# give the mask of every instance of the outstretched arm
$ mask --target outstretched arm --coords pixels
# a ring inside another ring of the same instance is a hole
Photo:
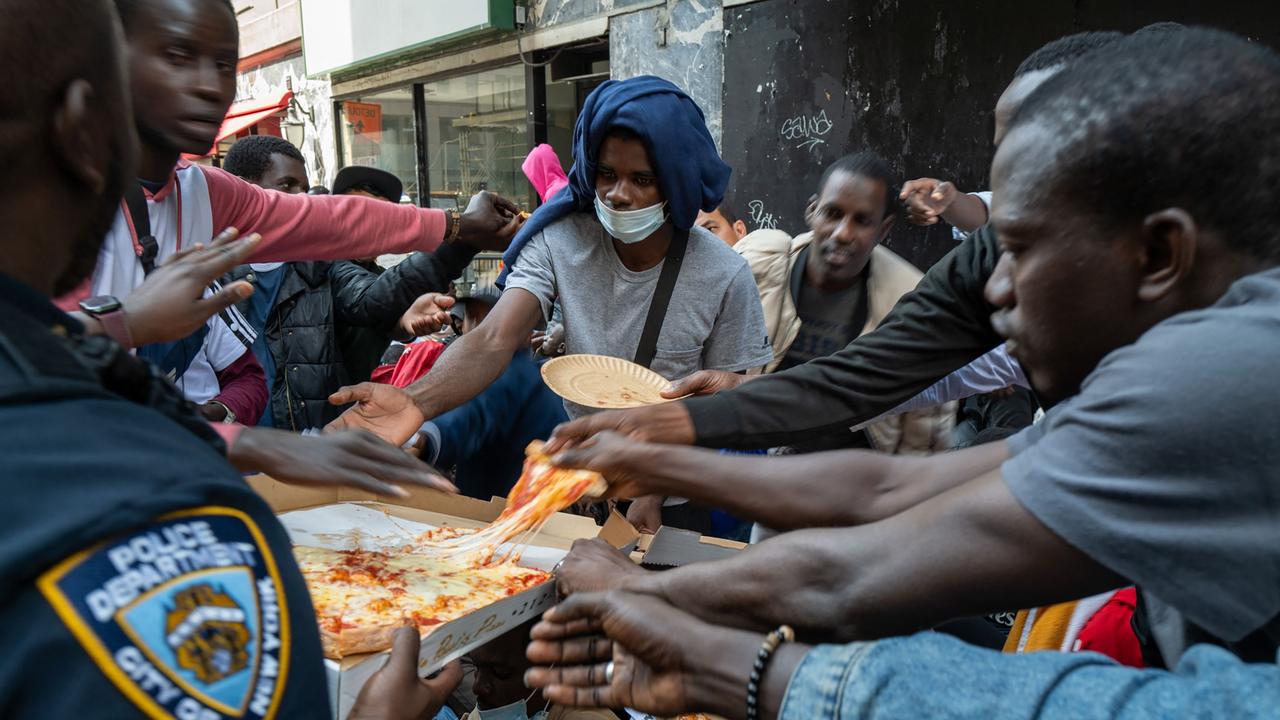
[[[372,272],[353,262],[338,262],[331,267],[330,274],[336,311],[343,322],[360,327],[371,327],[390,332],[401,317],[421,295],[432,292],[443,293],[447,291],[448,283],[459,276],[478,251],[474,248],[456,244],[443,246],[431,253],[414,253],[398,264],[381,273]]]
[[[1120,586],[1123,580],[1058,537],[1023,508],[995,471],[882,521],[855,528],[793,531],[751,547],[733,559],[692,565],[665,572],[628,575],[623,589],[653,594],[712,623],[767,630],[785,623],[828,638],[861,639],[911,632],[949,619],[1012,607],[1031,607],[1058,602]]]
[[[440,358],[430,372],[404,390],[389,385],[366,383],[340,389],[329,397],[331,404],[357,403],[327,426],[326,430],[361,427],[398,446],[410,439],[424,421],[459,406],[477,395],[500,375],[510,362],[516,349],[523,346],[541,314],[541,305],[533,295],[521,289],[512,288],[505,292],[488,316],[479,326],[456,341]]]
[[[357,196],[327,196],[293,195],[262,189],[219,169],[201,166],[209,191],[214,227],[235,227],[243,233],[259,232],[264,238],[248,261],[255,262],[310,260],[337,260],[436,249],[448,234],[452,222],[445,211],[383,202]],[[461,217],[458,241],[491,249],[504,248],[521,224],[517,209],[510,202],[490,193],[479,193]]]
[[[680,496],[728,511],[737,516],[783,530],[811,527],[840,527],[864,524],[887,518],[997,468],[1009,455],[1004,441],[929,457],[894,456],[867,451],[851,450],[779,457],[724,455],[704,449],[633,442],[611,433],[598,436],[593,442],[556,455],[557,464],[598,470],[610,480],[614,494],[632,497],[654,494]]]
[[[499,377],[511,361],[515,351],[523,347],[541,316],[541,305],[534,295],[521,289],[514,288],[503,293],[498,302],[480,325],[457,340],[441,357],[432,371],[405,389],[425,418],[431,418],[457,407],[476,396]]]

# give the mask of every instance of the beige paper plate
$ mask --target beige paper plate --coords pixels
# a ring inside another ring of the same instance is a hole
[[[637,364],[610,356],[576,354],[554,358],[541,367],[542,377],[551,390],[566,400],[589,407],[615,409],[670,402],[659,394],[669,382],[657,373]]]

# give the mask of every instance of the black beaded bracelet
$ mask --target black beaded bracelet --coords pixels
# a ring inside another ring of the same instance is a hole
[[[747,688],[746,720],[758,720],[758,696],[768,662],[772,655],[783,642],[789,642],[794,640],[794,631],[789,626],[783,625],[767,635],[759,650],[750,675]]]

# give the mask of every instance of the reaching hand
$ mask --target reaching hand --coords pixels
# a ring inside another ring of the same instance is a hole
[[[544,447],[545,453],[554,454],[566,447],[578,444],[600,432],[611,430],[636,440],[660,443],[679,444],[692,444],[696,437],[692,420],[683,403],[672,402],[622,410],[607,411],[588,415],[558,426]]]
[[[656,495],[648,495],[634,499],[627,511],[626,518],[640,533],[652,534],[656,533],[663,523],[661,513],[666,496]]]
[[[417,432],[426,419],[407,392],[390,385],[366,382],[353,386],[343,387],[329,397],[329,403],[336,405],[357,403],[326,426],[326,432],[346,428],[362,428],[397,446],[401,446]]]
[[[399,485],[413,485],[449,492],[457,492],[456,487],[433,471],[430,467],[394,446],[365,431],[352,429],[315,436],[306,436],[270,428],[251,427],[243,430],[229,451],[229,459],[240,471],[265,473],[282,482],[301,485],[344,485],[379,494],[403,497],[408,494]]]
[[[418,673],[420,638],[417,628],[406,626],[396,631],[393,646],[385,665],[373,674],[362,688],[348,716],[349,720],[417,720],[434,717],[441,709],[462,678],[461,664],[456,661],[447,665],[431,678],[420,678]]]
[[[910,223],[918,225],[932,225],[938,222],[939,216],[946,211],[960,194],[954,184],[930,178],[922,178],[904,183],[899,199],[905,202]]]
[[[398,321],[397,328],[400,338],[416,338],[436,332],[450,322],[449,310],[456,302],[454,298],[441,293],[427,293],[418,297]]]
[[[204,297],[205,291],[212,282],[246,260],[262,239],[256,234],[237,241],[238,231],[229,227],[216,237],[208,247],[197,244],[176,253],[145,278],[143,283],[122,301],[129,332],[136,346],[179,340],[198,330],[209,318],[252,294],[254,286],[244,281],[235,282],[208,297]]]
[[[646,470],[651,467],[645,455],[645,445],[611,431],[606,431],[598,434],[580,444],[556,454],[552,459],[553,464],[565,467],[591,470],[601,473],[610,484],[606,497],[636,498],[656,491],[647,483],[651,476]]]
[[[576,540],[555,573],[557,591],[563,596],[581,592],[595,592],[622,588],[626,583],[644,578],[649,573],[637,565],[624,553],[603,540],[596,538],[588,540]]]
[[[672,383],[660,394],[663,398],[676,399],[691,395],[710,395],[725,390],[733,389],[750,380],[752,376],[717,370],[701,370]]]
[[[664,717],[699,710],[731,715],[745,706],[746,685],[760,637],[706,624],[648,594],[613,592],[574,595],[544,614],[543,618],[532,630],[526,656],[536,665],[525,674],[526,686],[542,689],[546,699],[555,704],[576,707],[627,707]]]
[[[482,191],[472,197],[465,211],[459,216],[461,225],[458,242],[483,251],[505,251],[524,221],[519,209],[510,201],[493,193]]]

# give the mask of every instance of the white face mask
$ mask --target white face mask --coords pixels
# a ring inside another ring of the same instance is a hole
[[[480,720],[543,720],[548,714],[544,711],[540,711],[531,716],[528,715],[525,700],[520,700],[505,706],[484,711],[477,706],[471,717]]]
[[[607,206],[597,194],[595,198],[595,207],[598,218],[607,233],[626,245],[642,241],[660,227],[665,221],[665,202],[637,210],[629,211],[618,211]]]

